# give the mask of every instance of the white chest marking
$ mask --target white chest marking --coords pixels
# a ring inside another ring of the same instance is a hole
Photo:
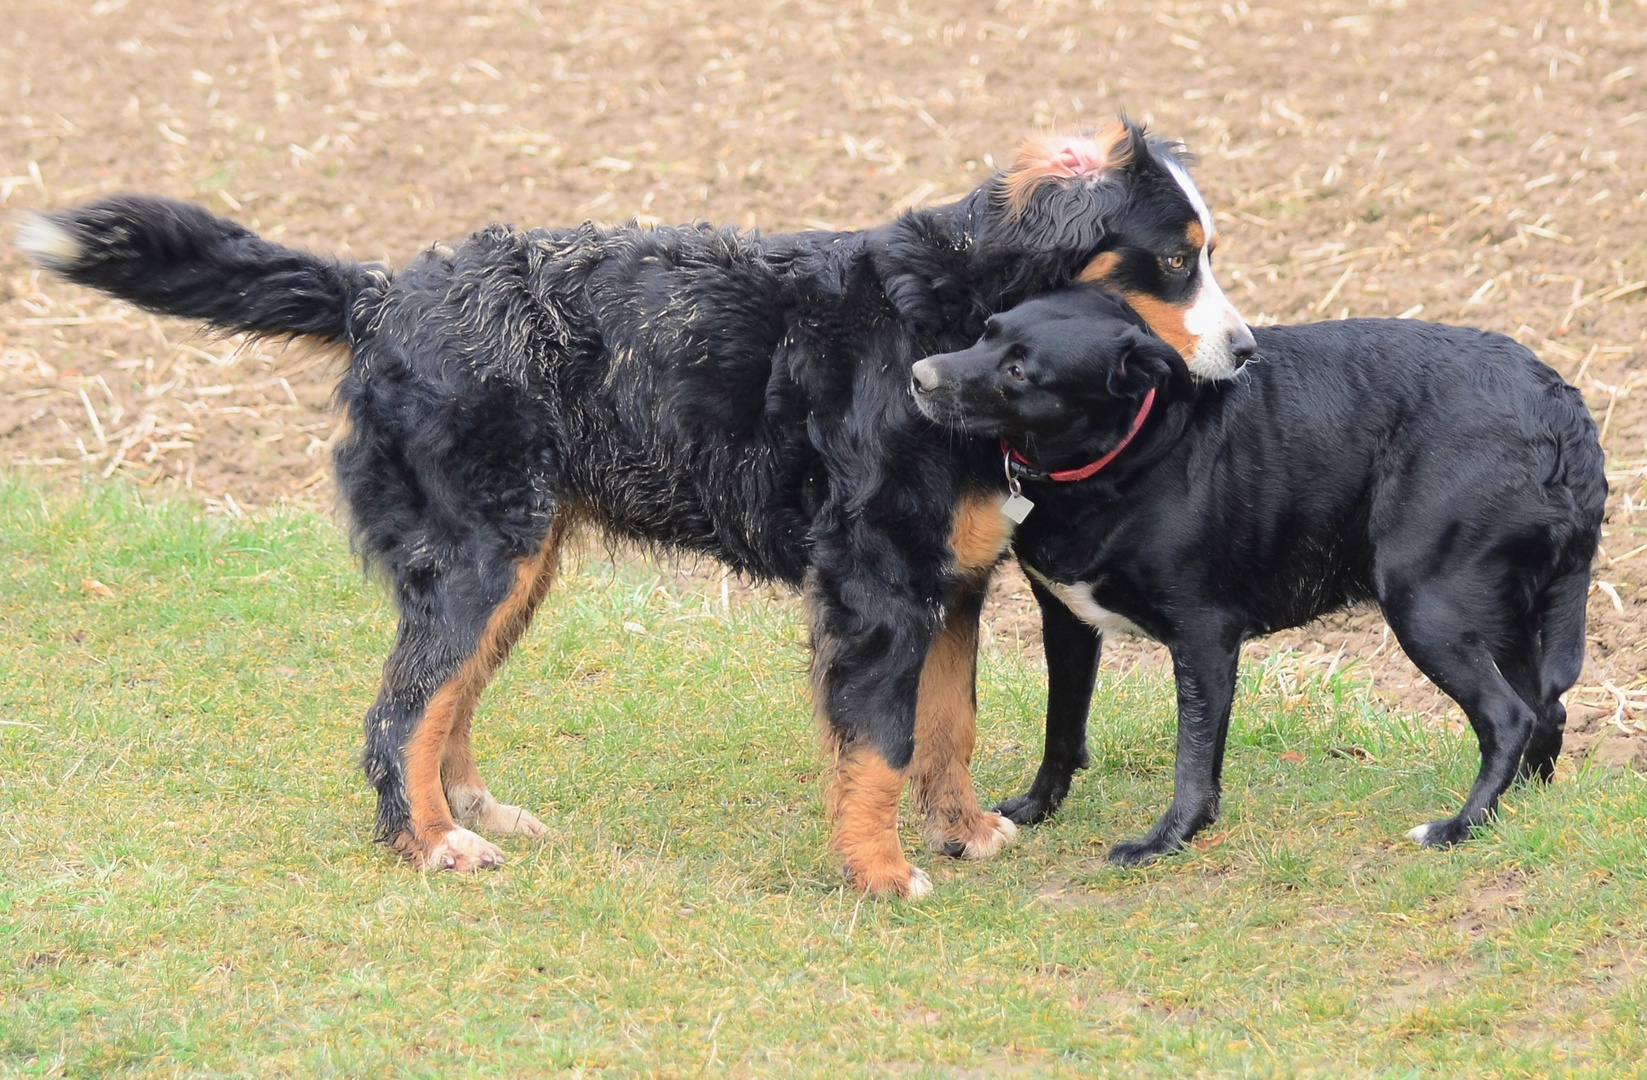
[[[1149,637],[1146,632],[1124,617],[1101,606],[1094,600],[1091,586],[1085,583],[1067,584],[1051,582],[1040,573],[1026,564],[1025,569],[1040,584],[1047,589],[1074,614],[1105,637],[1118,633]]]

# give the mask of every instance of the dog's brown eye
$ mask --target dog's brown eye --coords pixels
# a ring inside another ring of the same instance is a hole
[[[1185,257],[1181,255],[1177,255],[1167,258],[1167,264],[1171,270],[1182,270],[1187,265],[1187,261]]]
[[[1008,365],[1007,370],[1008,375],[1015,380],[1020,381],[1024,381],[1027,376],[1024,368],[1020,363],[1014,362]]]

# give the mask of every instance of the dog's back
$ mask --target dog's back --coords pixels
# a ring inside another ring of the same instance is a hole
[[[794,317],[794,282],[773,261],[807,256],[803,238],[761,239],[710,228],[613,229],[587,225],[573,229],[524,232],[493,225],[450,247],[431,248],[406,267],[353,340],[354,362],[337,390],[354,430],[336,454],[339,484],[354,514],[362,548],[376,562],[393,562],[401,549],[417,551],[416,530],[448,526],[420,510],[418,523],[397,521],[397,515],[453,488],[455,513],[482,513],[526,537],[542,536],[552,515],[574,507],[614,534],[715,555],[740,570],[797,583],[806,563],[808,522],[822,496],[818,462],[804,419],[822,395],[804,380],[836,371],[850,379],[852,360],[793,372],[782,367]],[[827,313],[829,305],[814,293],[814,310]]]
[[[1440,543],[1428,531],[1436,527],[1453,546],[1521,543],[1530,589],[1592,558],[1606,491],[1594,423],[1579,394],[1529,351],[1506,336],[1465,328],[1389,318],[1257,329],[1258,359],[1234,382],[1208,390],[1183,444],[1184,496],[1203,505],[1195,518],[1208,544],[1234,548],[1232,557],[1250,566],[1272,566],[1299,591],[1289,604],[1267,575],[1237,575],[1227,583],[1259,607],[1274,606],[1274,628],[1306,620],[1343,601],[1373,598],[1382,547],[1386,565],[1405,534],[1422,534],[1413,544]],[[1178,483],[1158,470],[1152,480]]]

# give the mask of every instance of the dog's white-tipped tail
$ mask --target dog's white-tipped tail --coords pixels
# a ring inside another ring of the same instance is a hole
[[[36,264],[50,270],[60,270],[75,266],[83,259],[86,252],[84,244],[70,229],[44,214],[32,213],[25,216],[17,228],[16,245]]]
[[[312,254],[266,241],[233,221],[215,216],[196,204],[150,196],[119,195],[49,214],[27,214],[18,224],[15,241],[34,263],[73,283],[94,288],[155,313],[202,320],[222,329],[265,334],[313,336],[340,342],[348,341],[357,301],[377,302],[391,280],[385,271]]]

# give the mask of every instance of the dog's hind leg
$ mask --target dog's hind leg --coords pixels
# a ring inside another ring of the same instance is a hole
[[[1048,684],[1043,759],[1029,790],[998,805],[997,811],[1021,826],[1038,823],[1053,815],[1069,791],[1074,772],[1087,767],[1090,760],[1087,744],[1087,723],[1103,636],[1077,617],[1034,577],[1028,579],[1041,612],[1043,644],[1048,672]]]
[[[560,547],[565,537],[568,515],[560,514],[540,553],[535,580],[521,603],[521,610],[500,629],[495,647],[485,658],[491,665],[473,688],[454,708],[453,722],[441,761],[441,778],[448,804],[455,820],[466,828],[479,828],[496,835],[543,836],[548,830],[530,811],[497,802],[479,773],[471,743],[472,718],[482,690],[526,629],[536,609],[548,591],[558,570]]]
[[[947,611],[946,623],[934,640],[922,668],[917,705],[914,748],[909,777],[913,808],[923,816],[922,835],[933,852],[974,860],[991,857],[1017,838],[1017,824],[1000,814],[983,811],[978,804],[969,768],[976,737],[976,699],[975,688],[978,624],[987,581],[969,584]]]
[[[1553,702],[1554,710],[1548,709],[1542,695],[1540,673],[1542,650],[1536,626],[1518,627],[1505,640],[1494,645],[1492,653],[1499,671],[1521,699],[1534,711],[1534,725],[1512,783],[1547,782],[1553,774],[1555,758],[1558,753],[1564,732],[1565,710],[1558,697]]]
[[[1458,815],[1415,827],[1408,835],[1423,847],[1448,847],[1468,838],[1471,829],[1492,820],[1499,798],[1512,782],[1537,722],[1536,712],[1500,673],[1488,643],[1512,638],[1491,610],[1480,610],[1484,605],[1476,600],[1481,574],[1475,573],[1466,580],[1439,580],[1427,573],[1414,576],[1421,583],[1409,588],[1381,589],[1382,594],[1404,599],[1384,603],[1385,614],[1401,645],[1416,666],[1463,709],[1476,735],[1481,754],[1479,773]]]
[[[396,642],[386,663],[379,696],[366,718],[365,770],[378,792],[378,834],[419,868],[467,871],[498,866],[503,858],[501,850],[455,822],[441,776],[450,738],[461,716],[466,721],[488,678],[523,631],[548,582],[549,543],[526,557],[508,557],[499,546],[473,541],[398,572],[395,589],[401,616]]]
[[[1521,780],[1547,782],[1553,777],[1564,736],[1566,711],[1560,697],[1578,680],[1584,662],[1586,608],[1590,575],[1588,565],[1554,580],[1540,595],[1536,678],[1532,681],[1531,697],[1524,691],[1522,696],[1533,706],[1537,719],[1516,776]]]

